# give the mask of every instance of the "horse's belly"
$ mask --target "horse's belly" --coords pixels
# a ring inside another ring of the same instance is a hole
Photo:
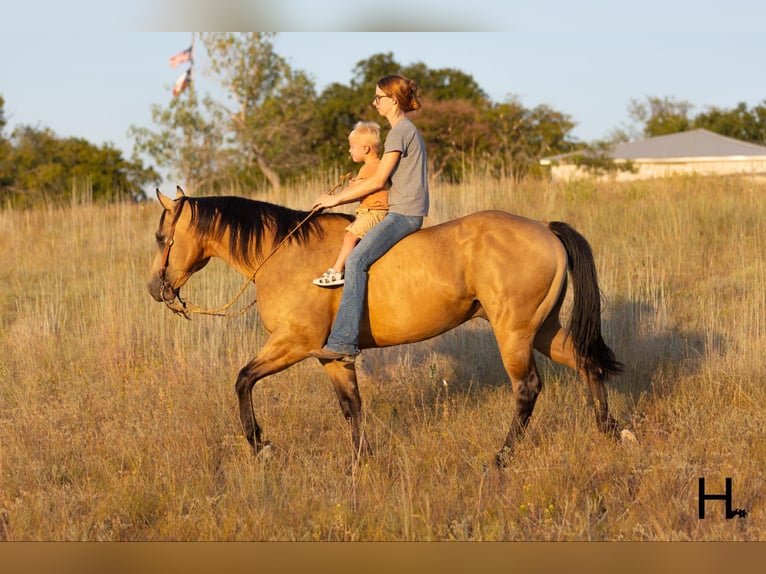
[[[441,293],[433,289],[425,289],[422,285],[420,289],[388,291],[387,296],[377,296],[375,289],[370,289],[368,313],[365,318],[360,336],[360,342],[364,347],[366,341],[373,346],[387,346],[424,340],[441,334],[459,325],[476,315],[477,305],[472,299],[462,297],[453,289],[450,294]]]

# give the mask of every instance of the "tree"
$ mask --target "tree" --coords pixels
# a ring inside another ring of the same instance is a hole
[[[467,164],[479,169],[481,164],[491,167],[496,173],[509,174],[517,179],[539,172],[539,160],[543,155],[573,150],[575,144],[566,138],[575,125],[571,118],[547,106],[539,106],[531,110],[525,108],[516,100],[494,105],[471,75],[452,68],[430,69],[420,62],[405,66],[398,65],[391,53],[374,55],[357,63],[348,93],[348,108],[355,111],[359,119],[380,119],[370,105],[372,90],[378,79],[388,74],[398,73],[417,81],[424,106],[412,114],[427,145],[431,178],[443,177],[455,181],[461,181]],[[319,114],[324,117],[335,113],[342,103],[336,98],[331,112],[320,107]],[[334,94],[347,95],[337,86],[333,86]],[[341,133],[333,136],[340,140]]]
[[[672,98],[647,97],[644,102],[635,99],[631,100],[628,108],[630,117],[635,121],[644,125],[643,132],[644,137],[652,137],[685,131],[691,129],[691,122],[689,118],[689,112],[693,108],[692,104],[686,101],[678,101]]]
[[[365,104],[361,102],[359,91],[350,86],[334,83],[326,87],[317,99],[317,106],[315,118],[315,125],[320,135],[317,137],[315,150],[319,157],[324,168],[329,168],[346,163],[349,159],[347,137],[356,122],[364,119],[381,123],[381,118],[375,114],[365,113]]]
[[[491,156],[499,171],[498,175],[509,176],[518,181],[530,175],[537,175],[541,174],[539,160],[545,156],[572,151],[577,145],[566,137],[576,125],[569,116],[544,105],[531,109],[525,108],[518,99],[512,97],[504,103],[495,105],[485,114],[485,120],[491,128],[491,147],[493,151]]]
[[[390,52],[377,54],[356,63],[350,85],[333,84],[327,87],[319,97],[317,114],[319,127],[323,135],[320,139],[321,155],[325,164],[339,163],[347,157],[346,137],[356,121],[363,120],[380,122],[385,133],[388,127],[372,106],[374,86],[381,77],[397,72],[416,81],[425,107],[412,114],[428,146],[429,166],[432,178],[444,177],[459,181],[467,158],[478,152],[476,147],[485,143],[488,130],[481,120],[483,111],[489,104],[485,94],[471,76],[451,68],[431,70],[423,62],[401,67]]]
[[[130,126],[129,135],[135,139],[134,158],[139,153],[146,153],[161,167],[169,168],[171,177],[178,178],[177,184],[193,193],[197,189],[204,186],[210,187],[226,179],[228,175],[227,170],[226,152],[224,145],[223,117],[208,96],[200,103],[193,80],[187,90],[171,100],[167,107],[154,104],[151,111],[153,121],[158,127],[157,132],[144,127]]]
[[[695,129],[703,128],[722,135],[766,146],[766,99],[751,109],[742,101],[733,109],[711,106],[691,119],[689,114],[693,106],[687,101],[677,101],[672,98],[648,97],[645,102],[631,100],[628,110],[632,119],[643,126],[642,133],[644,137],[651,137]],[[631,139],[628,133],[618,131],[613,139]]]
[[[0,139],[3,139],[3,135],[2,133],[6,125],[6,121],[4,113],[4,99],[2,95],[0,95]]]
[[[159,176],[153,169],[145,169],[141,161],[125,161],[120,151],[108,144],[97,147],[81,138],[59,138],[50,129],[21,126],[15,129],[0,161],[0,186],[4,203],[27,206],[44,201],[58,203],[79,198],[100,201],[145,200],[144,186],[158,180]]]
[[[704,112],[696,116],[693,121],[693,127],[706,129],[722,135],[766,146],[766,99],[761,104],[749,110],[744,102],[740,102],[735,108],[731,110],[715,107],[710,107]]]
[[[256,175],[253,171],[260,172],[276,190],[280,190],[282,177],[298,173],[316,164],[317,157],[313,150],[316,138],[314,116],[316,95],[313,84],[303,72],[293,71],[285,61],[273,51],[270,33],[250,32],[246,33],[204,33],[201,38],[206,47],[212,71],[227,92],[231,105],[219,104],[231,136],[230,155],[239,176],[247,178]]]
[[[467,100],[452,99],[443,101],[436,101],[416,112],[416,120],[427,147],[430,178],[437,179],[444,176],[453,181],[460,181],[464,175],[463,171],[466,163],[474,164],[478,154],[485,152],[490,133],[490,128],[487,122],[481,121],[481,110]]]
[[[323,165],[327,167],[346,164],[348,160],[348,146],[347,137],[357,121],[373,121],[380,124],[384,134],[388,126],[372,105],[375,83],[382,77],[400,69],[399,64],[394,61],[392,53],[375,54],[369,58],[357,62],[352,73],[352,78],[349,84],[333,83],[327,86],[316,100],[315,125],[319,133],[316,150],[320,157]]]
[[[574,145],[567,136],[575,124],[565,115],[543,105],[529,111],[516,101],[495,106],[471,75],[452,68],[430,69],[421,61],[404,67],[395,61],[392,53],[381,53],[357,62],[349,84],[332,83],[317,97],[312,81],[302,72],[293,70],[274,52],[269,33],[204,33],[201,38],[209,57],[211,73],[224,89],[225,101],[206,100],[206,121],[190,89],[188,100],[171,102],[170,109],[154,108],[153,120],[163,128],[158,132],[132,127],[139,148],[166,166],[180,165],[186,178],[199,183],[211,180],[202,174],[222,174],[246,186],[266,180],[278,191],[284,178],[302,175],[313,168],[332,169],[348,163],[348,134],[358,120],[377,121],[383,129],[383,139],[389,127],[372,106],[374,84],[385,75],[397,72],[418,82],[424,106],[413,115],[428,146],[430,175],[460,182],[468,165],[490,167],[494,173],[520,178],[536,173],[538,160],[544,154],[571,150]]]
[[[7,121],[5,117],[4,106],[4,99],[2,95],[0,95],[0,189],[4,189],[12,183],[12,179],[10,179],[11,166],[9,164],[9,160],[10,144],[5,137],[3,132]]]
[[[439,101],[457,100],[470,102],[480,108],[487,106],[489,101],[485,93],[476,82],[472,76],[454,68],[428,69],[424,63],[416,63],[403,69],[405,76],[416,80],[425,100],[434,102]]]

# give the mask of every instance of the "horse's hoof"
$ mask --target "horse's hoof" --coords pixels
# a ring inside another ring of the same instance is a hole
[[[509,467],[512,461],[513,457],[513,451],[505,445],[494,457],[495,466],[500,469],[504,469]]]
[[[631,444],[638,444],[637,438],[633,432],[627,429],[620,430],[620,441],[622,445]]]
[[[267,460],[271,458],[275,453],[276,449],[270,441],[265,441],[261,447],[256,453],[256,457],[262,460]]]

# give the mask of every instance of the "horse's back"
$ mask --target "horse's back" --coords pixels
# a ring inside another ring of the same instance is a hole
[[[497,314],[502,309],[531,309],[546,297],[551,285],[560,279],[566,264],[566,255],[561,245],[544,223],[501,211],[484,211],[471,214],[423,229],[403,239],[370,268],[368,295],[370,314],[370,329],[376,344],[389,344],[389,340],[405,338],[414,341],[436,335],[473,317]]]
[[[541,273],[543,269],[557,266],[565,255],[563,247],[544,222],[501,211],[480,211],[433,226],[425,228],[405,238],[392,248],[390,252],[373,267],[383,273],[393,267],[397,272],[404,271],[441,278],[453,284],[463,284],[468,287],[498,274],[518,274]]]

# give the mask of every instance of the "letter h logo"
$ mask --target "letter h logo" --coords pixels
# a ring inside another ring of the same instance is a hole
[[[726,490],[724,494],[707,494],[705,491],[705,479],[701,477],[699,479],[699,519],[705,519],[705,500],[724,500],[726,503],[726,519],[729,520],[737,516],[741,518],[745,518],[748,512],[744,509],[736,509],[732,510],[732,480],[729,476],[725,480],[725,488]]]

